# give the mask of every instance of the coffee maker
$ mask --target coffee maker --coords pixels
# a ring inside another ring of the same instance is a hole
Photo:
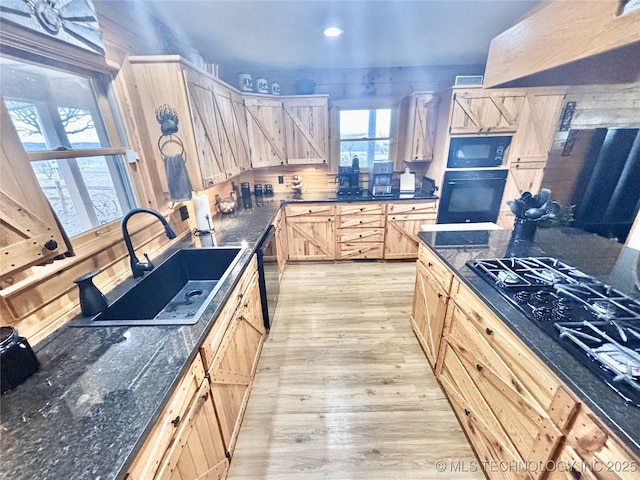
[[[338,166],[338,174],[336,178],[337,186],[337,195],[359,195],[362,191],[359,185],[359,161],[358,157],[354,157],[352,161],[352,166]]]
[[[369,172],[369,191],[373,197],[385,197],[392,196],[393,166],[393,161],[374,161]]]

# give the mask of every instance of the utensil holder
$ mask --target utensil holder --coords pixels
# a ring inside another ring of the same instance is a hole
[[[108,305],[107,299],[93,283],[93,279],[101,270],[97,269],[79,277],[73,281],[79,286],[79,294],[81,311],[84,316],[93,316],[105,310]]]
[[[512,239],[515,240],[533,241],[537,227],[537,222],[521,218],[516,218],[512,234]]]

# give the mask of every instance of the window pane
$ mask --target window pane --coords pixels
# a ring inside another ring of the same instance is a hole
[[[360,168],[368,168],[374,160],[389,160],[389,140],[379,140],[375,141],[342,141],[340,144],[340,166],[351,166],[354,155],[358,157]]]
[[[109,156],[105,157],[89,157],[74,159],[34,161],[31,164],[41,187],[68,235],[73,236],[122,217],[123,214],[133,208],[135,204],[131,190],[123,188],[124,159],[120,156]]]
[[[367,138],[388,138],[390,135],[390,121],[391,109],[380,109],[376,110],[340,110],[340,139]]]
[[[0,56],[0,68],[2,72],[2,93],[14,124],[27,151],[53,150],[60,147],[73,148],[96,148],[112,146],[97,101],[91,78],[81,76],[44,67],[24,63]]]

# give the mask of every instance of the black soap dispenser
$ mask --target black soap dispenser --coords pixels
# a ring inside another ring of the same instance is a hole
[[[108,304],[107,299],[93,283],[93,278],[102,271],[97,269],[75,279],[74,282],[79,286],[79,296],[82,315],[87,316],[92,316],[102,312],[107,308]]]

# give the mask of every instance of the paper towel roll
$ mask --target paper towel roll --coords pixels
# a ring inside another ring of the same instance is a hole
[[[213,231],[212,216],[209,204],[209,199],[207,195],[193,195],[192,201],[196,223],[196,229],[200,231]]]

